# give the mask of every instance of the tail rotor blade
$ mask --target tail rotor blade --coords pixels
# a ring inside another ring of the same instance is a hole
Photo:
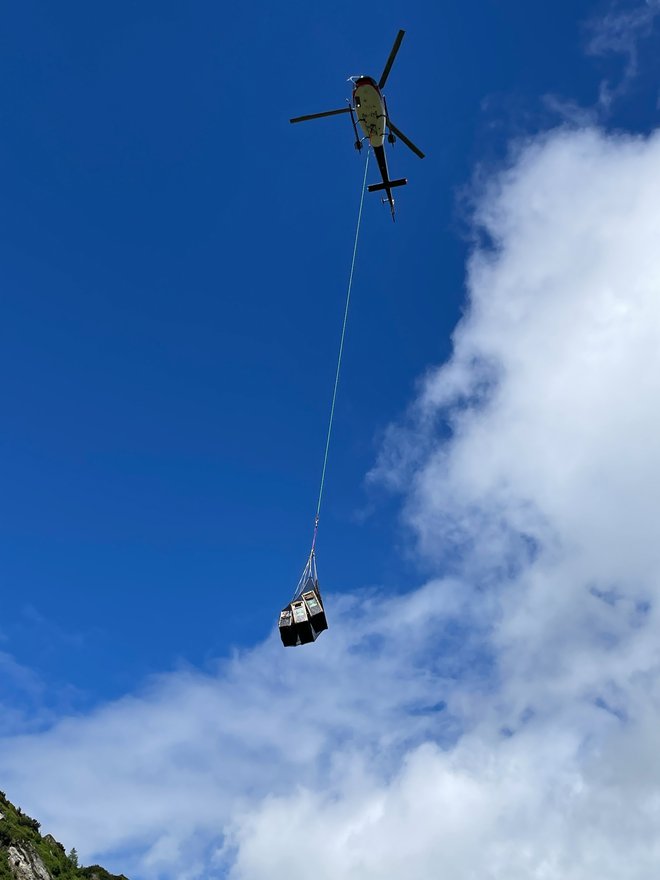
[[[423,159],[425,155],[416,145],[393,124],[388,117],[387,123],[391,131],[418,156]]]
[[[350,107],[344,107],[344,108],[308,115],[292,118],[290,119],[290,123],[296,123],[309,120],[341,114],[348,113],[350,112]]]
[[[399,30],[393,46],[378,84],[379,88],[383,88],[388,77],[404,36],[405,32],[404,30]]]

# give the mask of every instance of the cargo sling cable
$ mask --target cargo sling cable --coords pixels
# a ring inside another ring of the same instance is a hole
[[[320,631],[319,624],[312,624],[308,619],[308,612],[312,613],[312,618],[322,619],[322,629],[328,628],[323,607],[319,603],[320,597],[315,556],[315,548],[328,460],[343,353],[359,238],[370,153],[368,148],[365,165],[346,298],[332,398],[325,445],[311,550],[291,603],[280,614],[280,634],[285,645],[294,645],[314,640]],[[305,590],[311,586],[316,595],[306,599],[305,603],[296,602]],[[301,616],[304,610],[305,622],[295,620],[297,609],[293,606],[304,603],[307,609],[301,609]],[[294,629],[300,629],[300,633],[294,633]],[[305,635],[309,630],[309,638]]]
[[[326,473],[330,442],[331,438],[335,409],[344,345],[354,273],[362,214],[370,152],[368,148],[367,153],[354,242],[341,335],[330,413],[327,432],[315,522],[314,533],[310,557],[314,555],[316,539]]]

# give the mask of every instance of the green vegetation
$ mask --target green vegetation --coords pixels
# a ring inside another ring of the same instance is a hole
[[[8,846],[15,845],[37,854],[41,859],[54,880],[79,880],[84,877],[88,880],[128,880],[122,875],[112,875],[99,866],[79,867],[78,858],[75,848],[67,855],[63,846],[49,834],[42,838],[39,822],[24,814],[21,809],[13,806],[7,799],[4,792],[0,792],[0,863],[0,880],[13,880],[8,857]]]
[[[12,874],[10,869],[7,851],[4,847],[0,847],[0,880],[13,880]]]
[[[112,875],[103,868],[97,865],[92,865],[78,870],[76,877],[81,877],[88,878],[88,880],[128,880],[122,875],[118,876],[116,875]]]

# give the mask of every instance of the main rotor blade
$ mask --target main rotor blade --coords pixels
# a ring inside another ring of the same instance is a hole
[[[383,88],[387,79],[405,33],[405,30],[399,30],[393,46],[378,84],[379,88]]]
[[[396,127],[388,117],[387,124],[393,133],[416,154],[422,159],[426,156],[419,148]]]
[[[344,108],[308,115],[306,115],[290,119],[290,123],[296,123],[309,120],[342,114],[351,112],[349,107],[344,107]]]

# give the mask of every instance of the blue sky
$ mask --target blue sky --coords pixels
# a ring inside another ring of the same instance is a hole
[[[394,589],[407,562],[396,549],[396,509],[366,494],[362,478],[373,462],[379,432],[404,408],[420,373],[447,355],[450,332],[461,312],[465,244],[457,192],[468,183],[476,160],[500,158],[511,125],[523,127],[546,91],[593,101],[600,73],[582,52],[582,23],[592,4],[549,4],[529,15],[529,3],[483,3],[475,22],[461,4],[388,6],[365,31],[350,3],[320,11],[308,4],[196,5],[193,11],[174,3],[115,4],[108,9],[75,2],[62,10],[29,1],[5,16],[2,66],[3,150],[4,383],[2,576],[6,607],[3,628],[11,653],[55,681],[73,683],[86,701],[120,692],[142,676],[184,658],[195,663],[265,636],[295,582],[308,549],[361,174],[346,120],[327,120],[294,130],[287,117],[341,105],[348,93],[346,75],[381,70],[399,25],[408,31],[387,90],[393,119],[429,154],[424,162],[398,147],[391,157],[393,172],[411,178],[399,197],[399,224],[393,227],[375,196],[367,204],[319,545],[322,583],[331,591],[383,584]],[[47,637],[52,627],[64,636],[58,644]]]
[[[521,140],[538,143],[556,127],[647,135],[657,125],[658,41],[653,4],[576,2],[384,3],[375,10],[341,2],[322,8],[298,1],[284,4],[69,3],[63,8],[28,0],[4,13],[0,71],[2,235],[2,415],[0,519],[1,643],[7,733],[51,730],[64,716],[86,720],[172,670],[208,671],[246,651],[254,668],[282,605],[289,599],[309,549],[362,172],[347,119],[332,119],[291,127],[288,117],[339,107],[349,94],[349,74],[379,75],[399,27],[407,33],[386,89],[391,117],[428,155],[422,162],[398,143],[390,155],[391,172],[410,181],[397,195],[397,224],[374,195],[366,200],[318,547],[320,582],[330,598],[328,644],[344,647],[355,595],[396,602],[427,580],[448,575],[433,548],[451,546],[469,582],[470,558],[463,543],[446,540],[452,513],[425,507],[402,475],[385,474],[390,451],[426,473],[414,455],[448,434],[441,425],[431,440],[414,413],[405,424],[413,448],[399,449],[391,428],[424,393],[430,370],[451,358],[470,373],[451,336],[467,309],[466,266],[478,235],[499,236],[497,224],[473,220],[473,209]],[[482,633],[484,625],[454,608],[442,625],[437,655],[425,640],[427,669],[445,668],[459,632]],[[477,635],[456,667],[472,690],[495,649]],[[380,646],[350,647],[368,654],[375,676],[387,662]],[[423,725],[409,740],[450,740],[465,720],[432,737]],[[443,693],[423,693],[414,712],[445,705]],[[113,852],[118,871],[122,841],[99,841],[97,851]],[[391,635],[390,622],[370,633],[378,646]],[[531,523],[514,527],[542,542]],[[396,656],[418,668],[397,641]]]

